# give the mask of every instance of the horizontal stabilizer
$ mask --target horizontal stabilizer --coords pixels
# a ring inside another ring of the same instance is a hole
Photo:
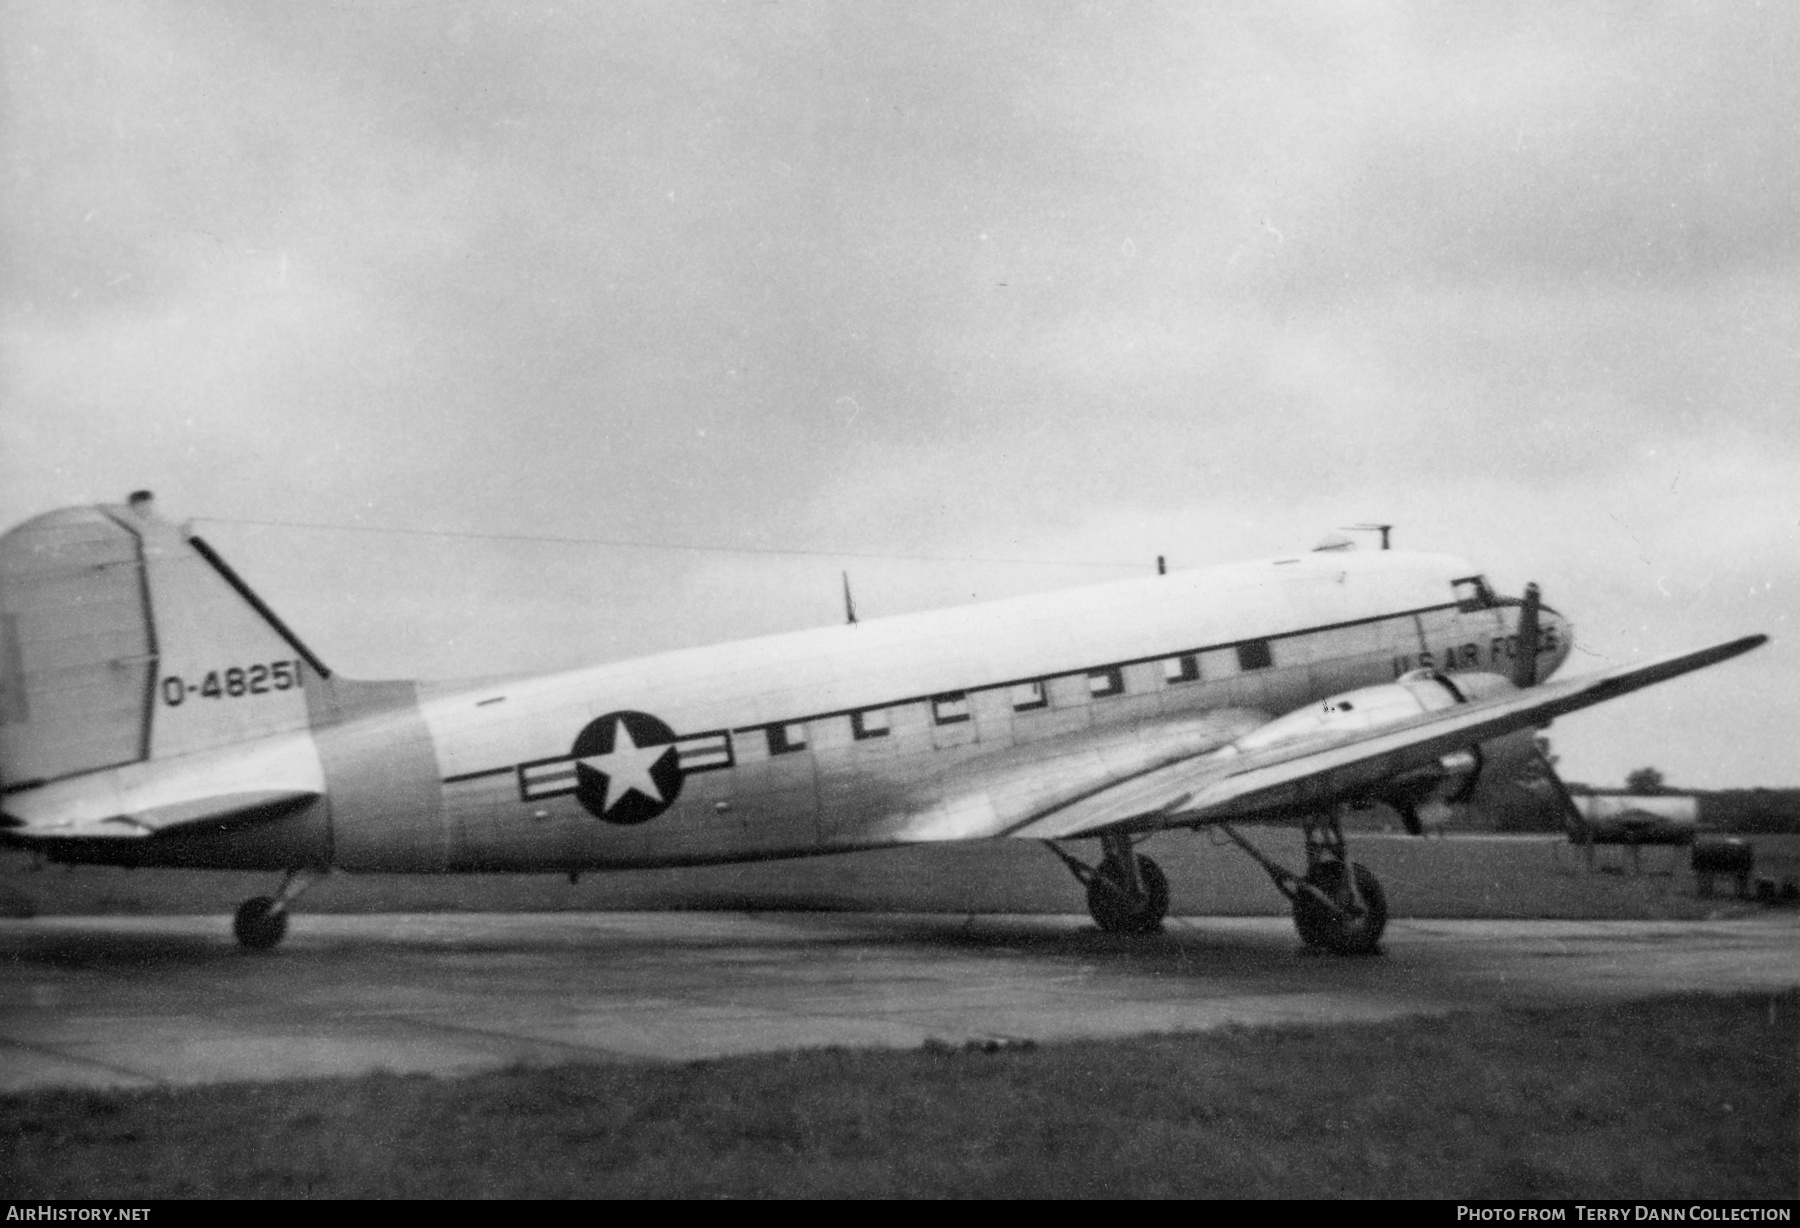
[[[1145,830],[1321,809],[1368,793],[1389,777],[1426,765],[1448,753],[1522,729],[1547,725],[1552,719],[1731,658],[1762,645],[1768,637],[1753,635],[1704,649],[1445,709],[1326,741],[1236,754],[1234,749],[1197,756],[1105,788],[1068,805],[1041,813],[1007,834],[1031,839],[1065,839],[1113,828]]]
[[[185,825],[279,814],[319,798],[324,792],[323,771],[310,733],[276,735],[251,743],[164,760],[156,760],[68,778],[6,796],[3,800],[4,835],[29,840],[142,838]]]

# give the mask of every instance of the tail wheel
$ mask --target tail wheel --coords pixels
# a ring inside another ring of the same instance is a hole
[[[262,896],[248,899],[237,909],[233,925],[234,933],[240,945],[247,949],[262,950],[273,948],[284,937],[288,924],[286,909],[277,910],[275,898]]]
[[[1294,920],[1303,943],[1340,955],[1368,955],[1376,951],[1388,916],[1384,892],[1376,876],[1360,863],[1349,863],[1360,905],[1352,897],[1345,862],[1334,860],[1320,861],[1308,871],[1305,881],[1329,898],[1342,912],[1334,911],[1310,893],[1301,891],[1294,898]]]
[[[1167,914],[1169,903],[1169,889],[1166,877],[1157,864],[1147,856],[1135,855],[1141,893],[1135,893],[1123,882],[1117,866],[1102,863],[1087,883],[1087,901],[1090,914],[1102,930],[1111,933],[1150,933],[1158,930]]]

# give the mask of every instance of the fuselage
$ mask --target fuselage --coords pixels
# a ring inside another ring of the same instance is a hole
[[[69,860],[252,867],[332,866],[355,871],[566,870],[759,859],[961,837],[969,815],[1029,809],[1099,781],[1220,746],[1279,714],[1348,689],[1387,682],[1416,668],[1510,672],[1517,649],[1517,604],[1494,598],[1465,562],[1435,554],[1351,551],[1304,554],[685,650],[516,681],[474,685],[343,682],[304,670],[309,728],[281,734],[280,755],[315,756],[323,797],[290,813],[130,842],[83,842],[55,851]],[[1570,627],[1546,609],[1539,638],[1539,672],[1547,676],[1569,653]]]
[[[283,754],[316,754],[325,796],[292,814],[69,854],[80,860],[244,866],[325,866],[364,871],[564,870],[755,859],[958,837],[958,812],[1016,805],[1216,746],[1308,702],[1424,668],[1508,673],[1517,650],[1517,604],[1493,598],[1468,565],[1446,555],[1350,551],[1265,560],[755,639],[481,686],[338,681],[306,674],[311,728]],[[1545,610],[1538,667],[1547,676],[1571,650],[1568,624]]]

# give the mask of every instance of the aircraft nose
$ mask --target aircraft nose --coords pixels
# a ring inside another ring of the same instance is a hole
[[[1572,651],[1574,639],[1573,625],[1571,621],[1548,606],[1543,606],[1540,615],[1540,678],[1546,678],[1555,673],[1564,663]]]

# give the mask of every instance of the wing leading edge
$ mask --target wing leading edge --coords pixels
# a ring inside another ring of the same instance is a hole
[[[1423,714],[1385,727],[1315,743],[1242,753],[1230,748],[1196,756],[1120,782],[1034,816],[1003,834],[1032,839],[1062,839],[1113,830],[1152,830],[1283,812],[1314,810],[1366,792],[1391,776],[1430,764],[1442,755],[1567,714],[1741,655],[1767,642],[1767,636],[1758,634],[1695,651]]]

